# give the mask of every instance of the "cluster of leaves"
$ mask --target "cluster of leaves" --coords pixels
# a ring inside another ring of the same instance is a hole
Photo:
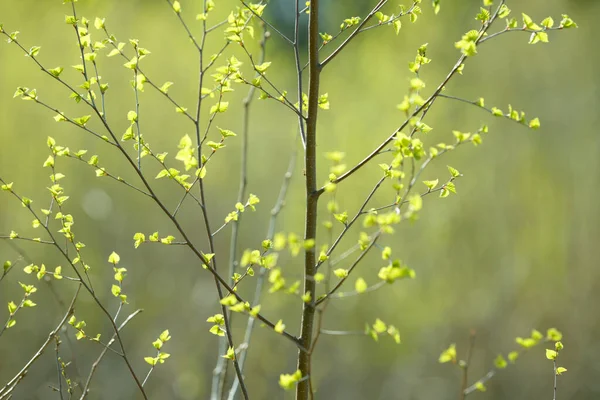
[[[564,348],[561,341],[563,336],[561,332],[555,328],[549,328],[545,335],[536,329],[532,330],[531,335],[525,338],[521,337],[517,337],[515,341],[521,348],[508,352],[506,356],[502,354],[498,354],[494,361],[494,365],[492,369],[468,388],[464,388],[466,395],[474,390],[482,391],[486,391],[485,382],[495,375],[497,371],[505,369],[511,364],[515,364],[517,360],[522,354],[543,343],[554,343],[555,350],[546,350],[546,357],[551,360],[555,360],[558,356],[558,351]],[[448,348],[443,351],[439,357],[439,363],[451,363],[463,369],[469,368],[469,361],[464,359],[459,359],[457,353],[456,344],[451,344]],[[555,367],[556,373],[559,375],[566,371],[566,368],[560,367]]]

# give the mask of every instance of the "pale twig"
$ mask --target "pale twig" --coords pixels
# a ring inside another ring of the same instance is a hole
[[[296,161],[296,154],[292,153],[287,171],[280,189],[279,195],[274,206],[271,211],[271,215],[268,230],[266,236],[267,240],[272,240],[274,236],[277,218],[284,206],[289,187]],[[247,323],[243,343],[239,346],[243,349],[239,356],[240,368],[243,370],[256,318],[249,316]],[[258,274],[252,306],[258,305],[260,301],[263,286],[266,275],[267,269],[261,268]],[[228,396],[228,400],[234,400],[239,384],[237,378],[233,384]]]
[[[85,399],[89,392],[89,387],[91,383],[94,374],[98,366],[102,360],[108,350],[114,341],[116,337],[116,332],[107,344],[102,351],[99,356],[96,360],[92,365],[90,372],[86,381],[85,385],[82,390],[82,395],[79,400]],[[130,321],[130,320],[143,311],[142,309],[138,309],[127,317],[118,327],[118,331],[122,330]]]

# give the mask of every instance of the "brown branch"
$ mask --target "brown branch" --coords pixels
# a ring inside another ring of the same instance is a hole
[[[312,0],[309,9],[309,78],[308,107],[306,125],[306,144],[305,155],[306,191],[305,232],[304,239],[315,241],[317,232],[317,207],[320,194],[317,190],[317,123],[321,65],[319,64],[318,53],[319,25],[319,0]],[[311,299],[303,303],[303,309],[300,342],[304,348],[310,349],[313,338],[315,311],[316,283],[314,277],[317,270],[316,265],[316,259],[315,246],[305,250],[304,271],[304,295]],[[306,400],[313,397],[308,377],[311,375],[311,358],[309,352],[299,351],[297,367],[303,378],[298,384],[296,390],[296,400]]]

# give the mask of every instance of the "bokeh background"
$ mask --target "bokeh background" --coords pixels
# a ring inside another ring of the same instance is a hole
[[[429,197],[417,223],[402,223],[395,235],[382,242],[418,273],[415,280],[399,282],[362,296],[331,301],[324,319],[324,329],[360,331],[377,317],[400,328],[402,344],[360,336],[322,336],[314,360],[317,399],[456,399],[460,389],[460,368],[438,362],[439,353],[453,342],[464,359],[471,329],[476,332],[469,383],[487,373],[496,355],[516,349],[515,337],[554,326],[563,331],[565,348],[559,360],[569,371],[559,378],[559,399],[597,399],[600,395],[600,321],[598,317],[600,240],[598,111],[599,107],[598,36],[594,26],[600,14],[600,3],[588,0],[509,1],[515,16],[525,11],[538,21],[549,15],[559,22],[561,13],[569,13],[580,29],[550,33],[550,44],[527,45],[528,34],[512,33],[487,42],[448,87],[447,93],[472,99],[484,96],[487,104],[506,109],[508,104],[542,120],[542,130],[532,131],[464,104],[440,98],[425,121],[435,129],[424,139],[428,145],[451,140],[451,130],[473,131],[486,122],[491,130],[480,147],[466,146],[436,162],[423,174],[424,179],[444,178],[447,163],[465,174],[457,183],[458,195],[445,199]],[[87,246],[85,253],[96,286],[112,311],[118,306],[110,294],[112,271],[106,257],[116,250],[129,273],[124,287],[130,303],[124,312],[145,309],[122,333],[135,369],[142,377],[148,369],[142,358],[155,354],[151,343],[164,328],[174,337],[165,348],[172,358],[155,370],[147,386],[152,399],[207,399],[217,352],[206,318],[218,311],[213,280],[183,247],[146,246],[134,251],[132,237],[135,232],[177,234],[151,201],[106,178],[98,179],[88,166],[60,159],[56,167],[67,176],[62,183],[71,197],[66,206],[76,219],[76,234]],[[434,61],[421,74],[431,90],[459,57],[453,45],[466,30],[475,28],[479,1],[442,2],[442,12],[436,17],[427,3],[423,15],[415,25],[405,21],[400,35],[385,27],[361,35],[323,71],[322,85],[331,102],[331,111],[321,112],[318,145],[320,155],[333,150],[345,151],[348,165],[356,163],[403,121],[395,106],[401,101],[410,77],[407,67],[421,43],[429,43],[428,56]],[[0,176],[40,207],[47,207],[48,170],[41,167],[47,156],[46,136],[54,136],[58,143],[100,155],[101,165],[131,180],[135,177],[114,151],[80,130],[52,121],[53,114],[39,106],[11,98],[16,86],[36,87],[41,99],[75,116],[88,113],[67,98],[69,93],[42,73],[14,45],[0,44]],[[170,94],[193,110],[198,56],[165,1],[84,1],[77,3],[80,17],[106,17],[108,29],[122,41],[135,37],[153,53],[142,63],[149,78],[157,82],[174,81]],[[298,149],[295,116],[276,103],[256,101],[251,110],[249,190],[261,198],[257,212],[244,214],[239,247],[258,248],[267,231],[267,222],[291,154]],[[63,20],[70,10],[59,1],[5,0],[0,3],[0,21],[7,31],[19,30],[24,46],[41,45],[40,59],[49,67],[79,64],[73,31]],[[39,306],[19,312],[17,325],[0,338],[0,383],[10,379],[28,360],[58,320],[75,287],[70,281],[40,283],[33,299]],[[278,374],[295,370],[295,350],[288,342],[266,329],[256,329],[245,373],[253,399],[293,398],[278,387]],[[545,357],[543,345],[536,347],[487,383],[487,392],[471,394],[473,398],[500,399],[551,398],[553,366]],[[149,86],[142,95],[140,118],[145,136],[155,149],[175,155],[179,139],[193,127]],[[212,160],[207,181],[212,226],[218,226],[234,205],[239,181],[239,136]],[[119,58],[100,58],[101,75],[110,82],[106,110],[117,133],[127,128],[126,112],[135,106],[130,77]],[[131,399],[140,397],[121,359],[109,353],[99,368],[90,399]],[[50,347],[14,393],[14,399],[58,398],[48,386],[57,384],[55,352]],[[66,331],[60,350],[73,379],[85,378],[101,347],[86,341],[76,342],[72,330]],[[268,44],[269,76],[280,88],[295,92],[293,52],[274,34]],[[342,185],[337,200],[352,215],[382,173],[376,163]],[[302,233],[302,164],[298,161],[285,207],[277,223],[277,230]],[[0,234],[16,231],[34,237],[30,215],[6,193],[0,197]],[[263,299],[263,313],[275,320],[282,318],[291,332],[297,332],[300,309],[298,298],[276,293]],[[321,30],[334,33],[343,18],[365,14],[373,2],[347,1],[325,3]],[[76,315],[88,323],[87,332],[110,336],[110,328],[85,293],[77,304]],[[0,284],[0,302],[16,301],[22,293],[17,281],[34,283],[35,278],[22,273],[23,260]],[[219,117],[217,126],[241,132],[241,100],[248,90],[240,86],[230,99],[230,111]],[[291,0],[272,0],[267,16],[285,34],[292,35]],[[53,268],[63,262],[50,247],[18,243],[22,255]],[[189,202],[180,215],[199,246],[206,246],[199,210]],[[361,265],[361,275],[372,285],[383,263],[376,252]],[[170,181],[155,182],[156,191],[173,207],[181,194]],[[290,280],[300,277],[300,261],[283,255],[280,262]],[[182,1],[184,16],[197,33],[198,2]],[[19,252],[5,241],[0,242],[0,260],[18,260]],[[228,254],[230,228],[217,235],[218,254]],[[388,204],[394,195],[386,188],[373,199],[373,206]],[[224,44],[219,30],[209,37],[209,54]],[[218,1],[216,15],[224,16],[236,1]],[[328,162],[320,158],[320,182],[326,181]],[[63,77],[76,84],[80,77],[67,67]],[[246,320],[234,320],[238,343]],[[351,236],[340,249],[351,248],[357,235]],[[249,284],[241,290],[249,296],[253,288]],[[237,49],[231,53],[246,61]],[[147,161],[149,175],[156,172]]]

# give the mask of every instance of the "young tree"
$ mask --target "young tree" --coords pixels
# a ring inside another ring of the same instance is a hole
[[[271,341],[274,333],[295,347],[296,369],[280,374],[279,385],[302,400],[315,397],[316,384],[313,359],[321,335],[357,334],[351,331],[330,331],[321,325],[330,300],[381,289],[400,280],[415,278],[415,271],[393,256],[393,249],[386,240],[402,221],[416,219],[427,197],[446,198],[456,192],[456,182],[463,174],[449,165],[446,174],[434,180],[420,180],[427,167],[462,146],[480,144],[489,128],[484,123],[474,132],[453,131],[448,143],[434,143],[426,136],[433,128],[424,121],[439,99],[452,99],[530,129],[540,129],[540,121],[512,108],[489,107],[483,99],[464,99],[445,92],[449,82],[463,73],[468,62],[490,40],[510,32],[523,32],[532,44],[548,42],[551,32],[577,26],[566,14],[558,22],[549,17],[537,23],[526,14],[514,16],[504,0],[484,0],[476,12],[475,21],[455,44],[458,58],[442,81],[427,85],[422,73],[431,61],[427,43],[419,47],[406,72],[410,84],[397,107],[403,121],[391,132],[372,132],[382,140],[355,165],[344,164],[344,148],[322,154],[316,144],[323,133],[318,123],[321,112],[344,114],[329,102],[329,95],[322,90],[321,72],[330,68],[344,68],[331,63],[359,36],[376,35],[379,29],[393,29],[397,35],[411,34],[403,25],[416,23],[423,10],[419,0],[400,7],[386,0],[375,1],[367,15],[343,18],[338,31],[327,33],[320,25],[321,1],[293,2],[294,30],[290,36],[265,14],[268,2],[249,3],[243,0],[222,19],[214,0],[202,0],[195,22],[180,1],[166,1],[194,48],[199,61],[194,107],[188,107],[168,90],[173,85],[145,72],[153,54],[136,39],[118,40],[118,29],[103,18],[88,19],[78,14],[75,0],[64,0],[70,10],[64,21],[73,28],[80,61],[72,67],[79,73],[79,82],[64,78],[62,66],[52,68],[44,62],[40,47],[23,43],[17,33],[0,24],[0,33],[78,104],[76,115],[46,101],[34,88],[18,87],[14,96],[50,110],[55,121],[76,127],[118,156],[105,162],[87,150],[74,150],[50,137],[46,139],[49,154],[43,165],[50,170],[49,206],[43,207],[25,195],[9,177],[11,171],[0,171],[0,186],[29,212],[39,236],[22,234],[17,228],[1,236],[7,243],[34,242],[52,247],[67,266],[48,267],[40,262],[26,262],[22,273],[16,272],[17,262],[5,261],[0,284],[18,283],[23,291],[20,299],[9,301],[5,324],[0,329],[0,337],[15,325],[24,308],[35,307],[36,279],[63,280],[60,291],[74,291],[58,322],[27,362],[0,386],[0,399],[9,398],[44,352],[54,343],[59,376],[53,388],[62,396],[86,398],[94,388],[97,367],[110,352],[121,358],[143,399],[151,396],[145,385],[157,366],[172,361],[164,348],[172,338],[169,329],[162,331],[152,344],[154,351],[144,359],[148,365],[144,373],[129,353],[121,331],[142,311],[130,309],[127,273],[119,255],[128,244],[119,244],[107,258],[115,281],[108,286],[96,282],[89,263],[90,251],[77,235],[63,181],[69,168],[86,167],[99,178],[109,178],[131,191],[131,195],[148,200],[170,223],[170,233],[132,231],[134,248],[150,245],[178,246],[194,255],[196,273],[213,280],[220,305],[207,320],[219,350],[210,389],[210,399],[251,398],[253,382],[246,380],[251,339],[257,323],[264,327],[264,340]],[[259,233],[250,249],[241,250],[240,229],[244,214],[264,204],[248,189],[247,176],[252,163],[265,163],[249,154],[250,119],[258,98],[295,116],[297,149],[291,153],[287,171],[265,171],[271,178],[283,181],[263,236]],[[193,133],[177,137],[178,151],[174,157],[150,144],[165,135],[143,122],[146,115],[156,111],[143,108],[144,91],[158,92],[167,106],[186,120]],[[210,207],[211,189],[221,181],[214,161],[228,153],[228,143],[241,141],[239,186],[234,207],[224,217]],[[277,231],[276,226],[294,173],[304,180],[304,235]],[[130,109],[109,112],[112,88],[102,74],[106,57],[119,58],[130,76],[134,101]],[[74,334],[77,340],[97,343],[101,349],[85,376],[76,376],[60,355],[60,341]],[[441,354],[439,362],[452,362],[463,370],[459,399],[485,387],[484,383],[518,357],[519,350],[498,357],[492,370],[471,384],[467,374],[471,355],[460,361],[454,344]],[[287,45],[294,57],[295,90],[288,92],[270,78],[268,72],[278,67],[267,59],[269,42],[273,36]],[[380,177],[374,186],[364,188],[358,209],[342,210],[335,193],[367,166],[378,165]],[[84,293],[92,299],[96,310],[110,327],[110,339],[87,332],[86,323],[75,307]],[[566,370],[556,364],[562,334],[551,327],[545,335],[534,329],[530,337],[516,339],[524,351],[544,341],[556,343],[545,355],[554,362],[555,377]],[[263,312],[262,306],[274,301],[274,293],[287,293],[296,304],[297,314],[281,316]],[[400,344],[400,329],[375,317],[361,333],[376,339],[387,335]],[[368,254],[379,251],[385,264],[377,273],[378,282],[369,286],[360,268]],[[182,216],[183,207],[194,207],[203,224],[204,239],[196,238],[196,224]],[[286,256],[301,258],[302,275],[300,280],[280,262]],[[232,92],[246,90],[240,116],[231,116]],[[229,250],[219,251],[216,240],[229,232]],[[377,203],[375,195],[384,188],[393,194],[386,203]],[[234,117],[242,120],[241,132],[234,132],[229,125]],[[296,173],[296,154],[303,159],[302,174]],[[221,46],[214,55],[207,50],[213,42]],[[440,12],[440,0],[433,0],[432,12]],[[179,196],[177,200],[163,190],[166,185]],[[241,331],[233,328],[233,320],[244,322]],[[126,117],[128,124],[123,133],[119,123]],[[289,329],[296,318],[300,332]],[[27,252],[20,250],[22,260],[28,260]],[[182,317],[183,324],[196,315]]]

